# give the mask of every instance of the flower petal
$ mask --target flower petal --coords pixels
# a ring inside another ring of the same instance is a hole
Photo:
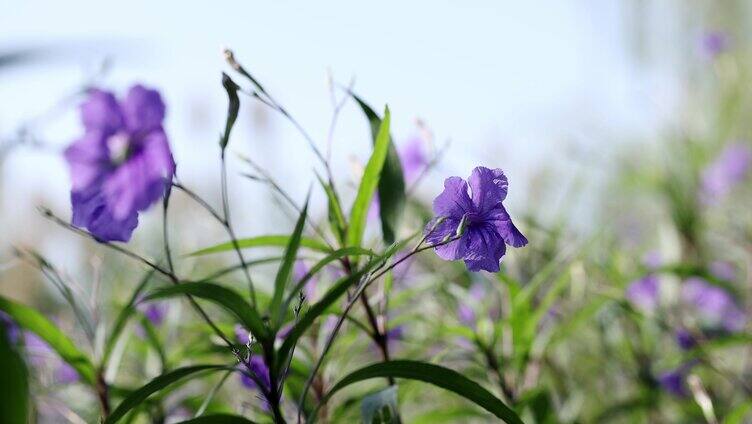
[[[89,91],[87,100],[80,107],[83,124],[87,131],[96,130],[101,131],[105,137],[114,133],[123,127],[123,113],[113,93],[97,89],[93,89]]]
[[[129,91],[122,105],[123,113],[128,130],[133,133],[146,133],[152,131],[161,127],[165,114],[165,106],[158,91],[147,88],[141,85],[135,85]]]
[[[435,198],[433,204],[434,213],[438,216],[445,217],[451,217],[459,219],[465,214],[474,210],[472,201],[469,196],[467,183],[459,177],[448,177],[444,183],[444,191]]]
[[[107,206],[106,201],[99,184],[95,184],[84,190],[71,192],[71,200],[73,213],[72,218],[72,224],[78,227],[85,228],[96,238],[101,241],[120,241],[127,242],[131,236],[138,223],[138,216],[136,212],[119,219],[115,218]]]
[[[476,167],[472,172],[468,180],[472,193],[472,201],[478,211],[483,213],[493,208],[506,198],[508,186],[508,180],[501,169],[491,169],[484,167]]]
[[[473,226],[466,229],[463,239],[467,238],[468,241],[464,257],[466,265],[469,271],[476,272],[482,270],[490,272],[498,272],[500,268],[499,262],[506,250],[504,241],[491,225],[484,226]]]
[[[98,180],[108,171],[109,163],[109,159],[105,133],[100,130],[92,130],[86,132],[83,137],[72,144],[65,150],[64,156],[69,165],[72,182],[72,189],[75,191],[84,189]]]
[[[492,222],[496,229],[496,230],[508,245],[515,247],[522,247],[527,245],[528,241],[524,235],[519,231],[513,223],[510,216],[502,204],[498,204],[496,207],[486,212],[485,218],[488,222]]]
[[[437,219],[430,221],[427,225],[424,231],[427,243],[433,245],[441,243],[447,239],[454,236],[461,219],[453,218],[446,218],[436,226]],[[436,247],[435,250],[438,256],[445,260],[456,260],[464,257],[466,250],[465,246],[467,241],[464,235],[459,239]]]
[[[103,188],[108,204],[115,218],[121,219],[133,213],[144,210],[163,196],[171,181],[175,168],[165,134],[161,131],[154,131],[145,138],[140,149],[133,153],[131,157],[106,178],[103,184]]]

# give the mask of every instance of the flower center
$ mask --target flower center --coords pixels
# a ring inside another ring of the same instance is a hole
[[[127,160],[130,153],[130,137],[125,132],[118,132],[108,138],[106,142],[109,153],[109,157],[112,164],[118,166]]]

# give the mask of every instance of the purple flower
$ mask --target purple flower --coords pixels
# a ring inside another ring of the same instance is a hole
[[[663,390],[677,397],[683,398],[688,396],[688,391],[686,383],[686,374],[688,370],[684,367],[680,367],[675,370],[665,372],[659,375],[658,380],[659,384]]]
[[[296,282],[301,280],[310,272],[310,268],[301,260],[295,262],[293,270],[293,277]],[[307,281],[303,289],[304,294],[307,300],[311,302],[314,297],[316,293],[317,277],[314,275]]]
[[[433,245],[454,237],[462,220],[466,218],[466,228],[459,239],[435,248],[439,257],[446,260],[454,260],[463,259],[468,269],[473,272],[483,270],[491,272],[499,272],[499,262],[506,250],[506,244],[516,247],[521,247],[527,244],[527,239],[514,225],[502,202],[507,195],[508,181],[502,170],[478,167],[473,170],[467,182],[459,177],[448,177],[444,183],[444,191],[433,201],[433,209],[437,217],[426,225],[426,240]]]
[[[730,40],[727,34],[718,30],[711,30],[713,31],[708,31],[702,35],[700,42],[700,47],[703,54],[712,59],[716,57],[728,49],[730,45]]]
[[[677,330],[675,334],[676,341],[679,347],[683,350],[689,350],[693,348],[697,345],[697,340],[694,336],[689,330],[681,328],[682,329]]]
[[[635,306],[645,311],[652,311],[657,307],[659,299],[659,281],[657,276],[650,274],[631,283],[626,290],[626,298]]]
[[[738,306],[733,298],[722,288],[711,284],[697,277],[693,277],[685,281],[682,286],[681,293],[683,301],[694,308],[697,312],[702,322],[707,326],[713,328],[719,328],[729,332],[737,332],[743,329],[746,322],[746,318],[743,310]]]
[[[263,385],[265,390],[268,390],[271,386],[269,371],[269,369],[262,358],[257,355],[253,355],[250,359],[250,370]],[[247,389],[256,389],[259,387],[254,380],[245,373],[241,373],[241,382]]]
[[[53,372],[55,381],[60,384],[71,384],[79,381],[79,376],[75,369],[61,359],[49,345],[47,342],[32,332],[25,331],[23,334],[24,345],[27,355],[27,359],[30,365],[35,368],[50,367]]]
[[[752,163],[752,150],[744,144],[731,144],[724,149],[719,155],[704,171],[702,177],[702,186],[701,199],[707,203],[712,203],[718,201],[731,191],[737,184],[744,180]]]
[[[654,250],[646,253],[643,257],[642,261],[645,267],[651,270],[655,270],[659,268],[663,265],[663,259],[660,252]]]
[[[168,303],[164,302],[150,302],[145,304],[139,304],[138,308],[144,316],[152,325],[157,326],[161,326],[167,313],[168,307]]]
[[[464,303],[459,305],[457,311],[457,315],[460,322],[464,325],[468,327],[475,327],[476,321],[476,316],[474,311],[472,307]]]
[[[73,367],[66,363],[62,362],[55,371],[55,381],[59,384],[70,384],[78,382],[80,378],[78,373]]]
[[[427,153],[425,151],[423,138],[416,136],[414,136],[407,141],[399,150],[399,156],[406,183],[410,184],[416,180],[429,162]]]
[[[85,134],[66,149],[65,157],[69,165],[72,179],[71,201],[73,211],[71,224],[88,229],[97,239],[104,241],[128,241],[138,223],[138,214],[165,195],[175,172],[175,165],[162,124],[165,112],[165,106],[158,92],[136,84],[132,87],[122,102],[118,102],[112,93],[95,89],[90,91],[88,98],[80,108]]]
[[[235,324],[234,331],[237,342],[242,345],[246,345],[250,343],[250,335],[249,331],[239,324]]]

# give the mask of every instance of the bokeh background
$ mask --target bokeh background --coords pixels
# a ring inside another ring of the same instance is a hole
[[[36,270],[14,254],[13,247],[30,247],[44,255],[95,300],[91,287],[134,277],[122,274],[129,269],[103,250],[44,219],[36,208],[43,205],[68,218],[70,179],[60,152],[81,133],[77,107],[84,87],[95,85],[123,94],[136,81],[160,89],[168,107],[166,125],[181,180],[215,204],[219,199],[218,137],[224,126],[227,99],[220,83],[221,71],[228,69],[220,50],[227,46],[324,148],[330,138],[336,180],[354,188],[371,148],[368,126],[354,102],[346,102],[329,136],[335,106],[347,85],[379,110],[387,103],[392,111],[392,133],[398,148],[417,138],[426,151],[442,157],[415,189],[415,197],[429,201],[440,191],[443,179],[451,175],[467,176],[476,165],[504,168],[512,186],[506,206],[527,225],[553,226],[578,242],[607,233],[618,240],[620,260],[640,262],[645,254],[657,251],[664,261],[724,259],[735,264],[741,294],[749,290],[750,205],[742,195],[722,213],[711,215],[702,230],[683,227],[686,204],[665,189],[708,166],[727,143],[748,143],[752,128],[749,81],[752,4],[744,1],[705,2],[595,1],[551,2],[544,6],[517,2],[384,2],[369,4],[341,1],[316,2],[262,1],[189,4],[143,1],[119,2],[8,0],[0,6],[0,293],[58,314],[64,304]],[[315,158],[298,131],[286,119],[245,97],[233,137],[230,167],[233,214],[238,235],[288,232],[295,220],[268,188],[238,176],[248,170],[234,154],[247,155],[270,171],[299,202],[314,182]],[[173,239],[181,254],[225,239],[220,228],[183,197],[174,199]],[[161,254],[159,211],[145,213],[130,245],[155,258]],[[313,197],[313,216],[325,220],[326,200],[320,192]],[[202,263],[188,258],[178,265],[186,274]],[[695,252],[699,238],[718,258]],[[749,195],[748,178],[741,187]]]

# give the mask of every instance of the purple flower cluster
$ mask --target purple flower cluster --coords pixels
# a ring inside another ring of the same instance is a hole
[[[165,114],[165,106],[158,91],[136,85],[131,88],[123,101],[119,102],[112,93],[96,89],[90,91],[89,96],[80,109],[85,132],[83,136],[66,149],[65,157],[69,165],[72,181],[71,201],[73,211],[72,224],[86,229],[98,239],[104,241],[128,241],[138,223],[138,214],[166,194],[175,172],[175,165],[162,124]]]
[[[683,301],[695,310],[704,327],[719,329],[729,332],[737,332],[742,330],[746,323],[746,317],[744,312],[737,304],[733,298],[727,291],[720,287],[711,284],[700,278],[690,278],[684,282],[681,293]]]
[[[719,155],[704,171],[702,177],[702,190],[700,196],[705,203],[713,203],[719,201],[729,193],[734,187],[745,179],[752,164],[752,149],[743,144],[731,144],[724,149]]]
[[[467,182],[458,176],[447,178],[444,183],[444,191],[434,199],[433,208],[437,218],[428,223],[425,230],[427,243],[436,244],[445,243],[435,248],[437,255],[446,260],[463,259],[469,271],[479,271],[498,272],[500,268],[499,262],[506,251],[506,245],[521,247],[527,244],[528,240],[514,225],[502,202],[506,198],[508,187],[508,180],[501,169],[491,169],[484,167],[477,167],[472,172]],[[466,226],[459,239],[444,243],[455,236],[463,219]]]

